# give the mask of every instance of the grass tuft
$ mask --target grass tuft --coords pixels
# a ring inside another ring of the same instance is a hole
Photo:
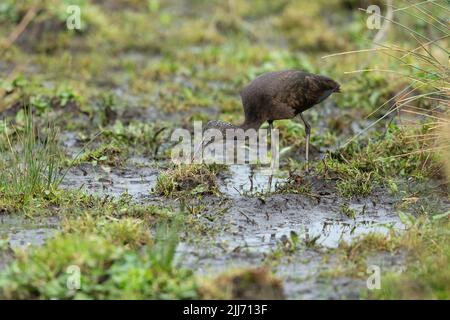
[[[62,157],[57,145],[58,139],[58,130],[47,122],[44,130],[39,130],[36,126],[31,111],[27,111],[25,116],[23,128],[15,127],[9,131],[15,133],[13,138],[13,134],[8,134],[8,129],[3,132],[6,145],[0,157],[0,193],[7,197],[13,197],[21,199],[18,202],[25,206],[34,198],[38,196],[45,196],[56,190],[62,181],[65,174],[61,172],[62,162]]]
[[[174,168],[162,173],[158,178],[155,188],[155,192],[166,197],[174,197],[182,195],[190,195],[192,196],[210,194],[219,194],[216,178],[217,171],[216,170],[217,166],[203,165],[179,165]]]

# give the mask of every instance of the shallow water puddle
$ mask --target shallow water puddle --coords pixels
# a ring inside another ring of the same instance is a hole
[[[354,239],[360,236],[366,235],[370,233],[376,233],[386,235],[390,232],[391,229],[400,230],[404,230],[404,225],[399,221],[395,219],[389,219],[389,222],[384,219],[382,223],[374,219],[366,220],[348,222],[334,221],[316,222],[309,226],[309,232],[310,238],[317,236],[319,237],[317,243],[323,246],[333,248],[338,246],[341,241],[350,242]]]
[[[81,188],[90,194],[106,195],[119,196],[125,192],[135,198],[147,194],[155,186],[159,172],[157,169],[146,167],[138,168],[112,169],[108,167],[95,166],[87,165],[83,165],[70,170],[66,176],[62,185],[63,188],[77,189]]]
[[[333,201],[318,204],[312,200],[300,195],[280,195],[276,194],[265,198],[265,203],[243,198],[234,201],[234,205],[230,208],[228,216],[224,216],[223,220],[230,224],[232,232],[221,235],[232,245],[248,247],[258,251],[268,251],[275,243],[291,238],[291,232],[296,234],[301,239],[311,240],[316,239],[315,243],[328,247],[337,247],[341,240],[349,242],[358,236],[374,232],[387,234],[391,228],[402,230],[403,226],[393,208],[377,205],[367,200],[365,204],[355,203],[349,206],[357,212],[356,218],[349,218],[340,212],[339,205]]]
[[[262,169],[256,169],[249,165],[229,165],[229,172],[230,176],[225,178],[223,182],[219,186],[220,193],[230,196],[238,196],[246,194],[269,192],[269,178],[270,176],[268,170]],[[279,173],[281,174],[274,175],[270,187],[270,192],[274,192],[277,184],[286,181],[287,177],[287,173]]]
[[[2,215],[0,218],[0,238],[5,237],[12,249],[19,248],[24,248],[30,245],[43,245],[46,239],[53,236],[57,232],[59,223],[57,218],[53,217],[44,217],[31,219],[18,216],[8,215]]]
[[[301,238],[313,239],[317,238],[316,243],[326,247],[336,247],[341,240],[348,242],[359,236],[373,232],[386,234],[392,229],[403,229],[403,225],[393,207],[368,198],[359,200],[354,200],[347,204],[350,209],[355,211],[356,215],[353,219],[346,216],[342,213],[340,208],[345,201],[332,192],[330,196],[321,198],[318,204],[312,197],[294,194],[267,194],[269,178],[264,171],[254,171],[250,166],[234,165],[229,168],[231,177],[225,179],[220,188],[221,192],[233,198],[233,204],[223,218],[222,224],[228,223],[233,231],[220,235],[232,246],[243,246],[265,251],[282,238],[289,237],[292,231]],[[287,180],[287,174],[273,177],[271,188],[271,192],[275,191],[276,185],[281,184]],[[265,193],[263,201],[254,197],[245,197],[245,195],[254,195],[258,192]],[[252,184],[249,179],[253,174],[253,192],[250,192]]]
[[[326,266],[322,260],[323,256],[322,249],[337,247],[341,241],[350,242],[359,236],[373,232],[387,235],[391,229],[402,230],[403,226],[391,204],[387,202],[380,204],[372,198],[366,198],[347,205],[356,211],[356,218],[349,218],[340,211],[341,198],[335,197],[323,199],[320,203],[310,197],[296,194],[266,194],[264,201],[256,197],[235,196],[230,201],[228,211],[215,219],[214,225],[220,229],[209,242],[199,239],[189,242],[182,242],[177,251],[177,256],[182,266],[190,267],[204,274],[212,274],[235,267],[258,266],[270,255],[280,249],[288,242],[292,242],[293,232],[300,238],[295,250],[287,264],[282,264],[277,272],[285,282],[286,287],[293,292],[291,296],[301,296],[308,297],[311,293],[316,298],[318,293],[310,291],[315,287],[302,280],[315,275]],[[310,242],[315,239],[316,248],[309,247]],[[217,212],[216,208],[211,207],[211,213]],[[329,291],[326,296],[331,297]]]
[[[243,246],[247,248],[253,248],[259,251],[267,251],[271,249],[275,243],[283,242],[290,238],[293,231],[301,240],[310,241],[314,239],[316,244],[330,248],[336,248],[341,241],[350,242],[357,237],[371,233],[377,233],[387,235],[392,228],[398,230],[404,229],[402,223],[393,219],[388,222],[383,219],[383,224],[374,219],[369,220],[339,221],[328,220],[324,221],[316,221],[309,224],[287,227],[274,228],[269,232],[262,232],[255,235],[250,235],[242,237]]]

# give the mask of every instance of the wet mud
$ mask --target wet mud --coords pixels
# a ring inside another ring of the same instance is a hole
[[[365,289],[365,282],[358,279],[341,277],[330,279],[321,276],[322,272],[330,268],[334,257],[324,263],[324,257],[329,254],[328,249],[336,248],[342,240],[350,242],[359,236],[373,232],[387,234],[391,229],[402,230],[403,226],[394,207],[396,200],[387,196],[380,190],[369,197],[351,200],[337,196],[333,184],[314,176],[306,177],[313,186],[311,194],[286,194],[277,192],[277,187],[286,182],[286,176],[274,177],[269,193],[268,175],[245,165],[239,165],[229,167],[229,173],[218,176],[220,196],[207,196],[197,202],[205,208],[197,218],[209,232],[203,235],[185,230],[178,247],[176,261],[183,267],[191,268],[200,274],[211,275],[233,268],[267,265],[274,266],[275,273],[284,280],[284,286],[287,297],[293,299],[319,299],[356,298],[361,290]],[[118,197],[126,191],[136,202],[178,205],[176,201],[162,198],[151,193],[161,169],[142,163],[138,166],[128,165],[122,168],[104,168],[87,164],[72,168],[67,175],[63,187],[83,190],[88,193]],[[384,254],[374,258],[378,265],[397,266],[403,261],[401,256],[394,257]],[[276,260],[272,258],[290,242],[293,235],[299,238],[295,251],[281,254]],[[347,217],[340,209],[344,204],[355,212],[355,217]]]

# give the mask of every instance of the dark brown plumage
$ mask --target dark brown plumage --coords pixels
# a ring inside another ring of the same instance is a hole
[[[221,130],[223,133],[228,128],[257,129],[267,120],[271,131],[273,121],[283,119],[292,119],[299,114],[305,125],[306,137],[306,162],[308,162],[310,126],[303,116],[302,112],[321,102],[335,92],[339,92],[340,86],[337,82],[327,77],[297,70],[290,70],[286,71],[274,72],[264,74],[256,78],[241,91],[241,95],[245,116],[245,120],[243,124],[239,126],[235,126],[226,122],[220,121],[210,121],[207,125],[206,129],[213,128]]]

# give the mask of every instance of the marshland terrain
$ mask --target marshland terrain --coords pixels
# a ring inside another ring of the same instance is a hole
[[[448,183],[450,137],[448,99],[448,12],[448,2],[396,1],[390,10],[384,1],[344,0],[313,1],[289,0],[261,1],[64,0],[22,1],[4,0],[0,8],[0,298],[63,299],[219,299],[223,298],[282,299],[405,299],[416,298],[449,299],[450,289],[450,203]],[[273,184],[258,166],[211,164],[175,165],[171,160],[171,133],[179,127],[193,131],[193,121],[223,120],[238,124],[244,120],[239,91],[261,73],[287,69],[299,69],[328,76],[341,83],[341,92],[304,113],[312,126],[309,173],[305,173],[305,132],[301,119],[275,121],[280,137],[280,174],[273,177]],[[388,20],[381,19],[381,29],[368,28],[366,7],[376,3]],[[81,29],[68,30],[69,4],[80,8]],[[381,281],[379,288],[371,286],[375,270]],[[79,270],[79,287],[73,280]]]

